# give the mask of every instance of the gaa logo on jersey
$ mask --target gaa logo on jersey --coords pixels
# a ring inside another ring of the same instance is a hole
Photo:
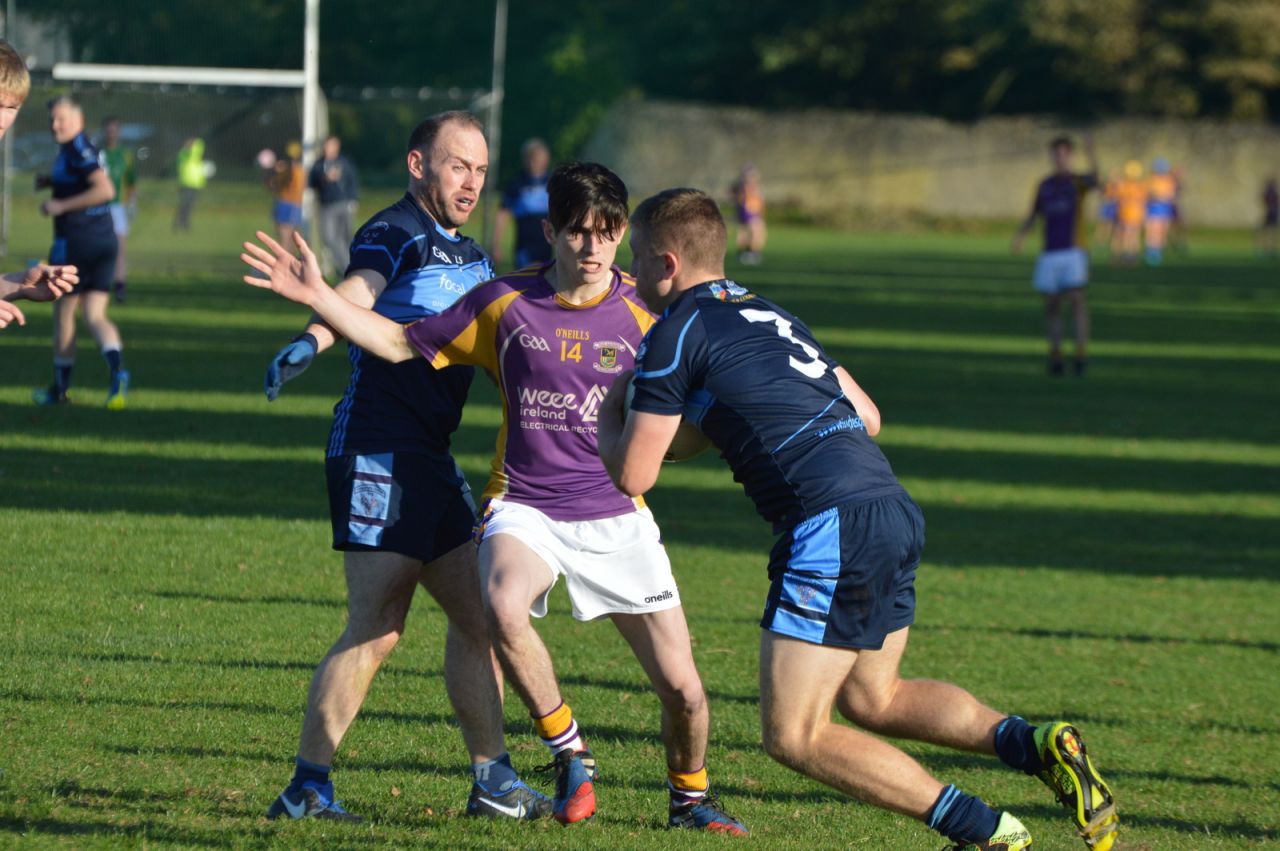
[[[603,341],[594,343],[593,347],[597,353],[597,362],[593,364],[593,368],[602,373],[615,374],[622,371],[622,367],[618,362],[618,355],[622,345],[616,342]]]

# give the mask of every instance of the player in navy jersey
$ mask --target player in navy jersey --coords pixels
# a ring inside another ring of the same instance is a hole
[[[508,183],[502,192],[500,208],[495,224],[493,243],[495,265],[502,265],[509,223],[514,222],[515,236],[514,264],[517,269],[534,263],[549,262],[552,258],[551,247],[544,236],[542,223],[548,214],[548,189],[550,152],[545,142],[537,138],[526,140],[521,149],[523,168],[521,174]]]
[[[70,295],[59,300],[54,307],[54,382],[47,388],[38,389],[32,396],[38,405],[66,403],[75,359],[76,311],[83,297],[85,321],[109,367],[108,409],[124,408],[130,374],[124,369],[121,337],[118,329],[107,315],[118,247],[109,206],[116,193],[108,173],[100,166],[99,153],[84,132],[85,119],[82,108],[71,96],[60,96],[49,103],[50,128],[60,147],[50,174],[37,177],[37,188],[52,188],[52,197],[41,204],[41,212],[54,220],[54,238],[50,259],[51,263],[78,266],[80,282]]]
[[[768,562],[771,585],[762,620],[760,671],[763,740],[768,753],[783,764],[855,797],[923,821],[962,847],[1024,849],[1031,837],[1017,819],[932,778],[913,758],[871,734],[830,721],[833,708],[864,730],[998,756],[1007,764],[1041,778],[1071,811],[1088,846],[1105,851],[1114,842],[1116,821],[1113,797],[1090,763],[1076,729],[1064,721],[1034,726],[990,708],[949,682],[900,679],[898,669],[915,609],[914,579],[924,541],[924,517],[895,477],[872,437],[880,430],[880,411],[847,372],[827,355],[804,324],[785,310],[724,277],[725,226],[714,200],[698,190],[673,189],[646,200],[632,214],[631,246],[638,293],[651,310],[662,314],[638,351],[630,413],[624,412],[626,374],[618,378],[598,413],[600,457],[621,491],[637,497],[651,488],[683,416],[694,421],[720,451],[760,513],[781,534]]]
[[[335,411],[326,460],[334,548],[344,551],[349,623],[313,676],[292,783],[271,805],[268,816],[356,819],[336,802],[329,776],[331,760],[363,700],[373,675],[399,638],[417,585],[422,583],[450,619],[445,650],[445,682],[476,776],[467,808],[468,814],[532,819],[550,812],[550,802],[518,780],[503,742],[501,693],[479,593],[474,545],[470,539],[475,516],[469,488],[448,451],[474,371],[469,366],[436,370],[422,361],[391,365],[350,344],[351,381]],[[345,298],[403,324],[437,313],[493,273],[487,257],[474,241],[457,233],[472,214],[488,170],[487,145],[479,121],[465,112],[448,112],[426,119],[410,134],[407,157],[410,185],[405,197],[367,221],[353,240],[350,265],[337,289]],[[314,314],[305,331],[275,356],[265,377],[268,400],[339,338],[330,326]]]

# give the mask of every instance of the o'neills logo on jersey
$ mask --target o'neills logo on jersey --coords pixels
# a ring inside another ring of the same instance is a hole
[[[622,371],[622,367],[618,362],[618,355],[623,345],[617,342],[599,341],[592,344],[597,354],[597,361],[591,365],[595,370],[608,374],[615,374]]]
[[[668,589],[657,595],[645,597],[643,602],[646,604],[652,604],[672,599],[674,595],[672,591]]]
[[[519,386],[517,389],[521,427],[527,429],[588,431],[595,432],[599,406],[608,389],[594,384],[584,395]],[[571,419],[578,421],[571,424],[570,413],[577,415]]]

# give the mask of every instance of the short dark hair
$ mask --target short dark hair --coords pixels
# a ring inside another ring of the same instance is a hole
[[[701,269],[715,269],[723,264],[727,243],[727,230],[723,217],[715,200],[705,192],[691,188],[671,188],[663,191],[643,201],[636,209],[631,218],[634,227],[643,231],[653,249],[659,252],[672,251],[680,256],[685,263]]]
[[[115,115],[108,115],[102,119],[101,125],[105,127],[106,125],[114,123],[118,124],[122,122],[119,117]]]
[[[628,214],[628,192],[622,180],[606,167],[597,163],[585,162],[571,162],[558,167],[551,175],[547,183],[548,201],[548,219],[555,231],[559,232],[568,227],[581,227],[588,217],[592,218],[593,229],[598,233],[619,234],[626,225]]]
[[[51,98],[46,104],[47,110],[51,111],[58,106],[68,106],[83,112],[83,109],[79,101],[72,94],[64,93]]]
[[[1060,147],[1074,148],[1074,141],[1068,136],[1063,135],[1056,137],[1049,143],[1049,149],[1054,150]]]
[[[473,114],[463,110],[453,110],[432,115],[418,124],[411,133],[408,142],[406,153],[416,151],[430,152],[442,127],[450,123],[458,123],[484,133],[484,124]]]

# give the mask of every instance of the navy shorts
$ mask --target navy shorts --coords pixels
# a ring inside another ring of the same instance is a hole
[[[857,649],[880,649],[886,636],[914,622],[915,602],[914,578],[924,545],[924,517],[918,506],[904,493],[864,502],[845,503],[806,519],[782,537],[772,549],[769,570],[771,585],[761,625],[772,632],[817,644]]]
[[[81,294],[88,291],[110,292],[114,279],[118,245],[115,236],[111,235],[110,239],[72,239],[56,237],[50,251],[50,263],[54,265],[70,264],[77,267],[80,282],[71,290],[72,294]]]
[[[470,488],[451,456],[408,453],[382,453],[367,455],[337,456],[326,458],[326,466],[334,549],[346,551],[385,551],[399,553],[428,563],[470,540],[476,519]]]

